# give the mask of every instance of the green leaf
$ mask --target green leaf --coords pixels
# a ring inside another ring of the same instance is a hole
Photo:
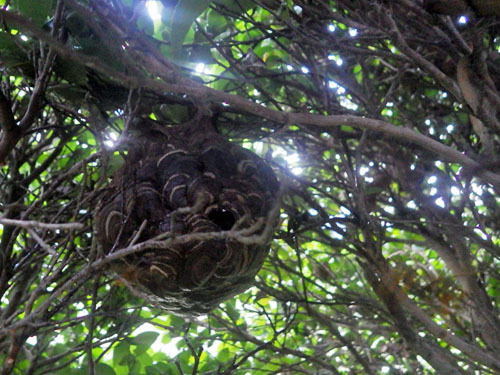
[[[216,0],[215,2],[223,6],[229,10],[235,13],[240,14],[245,12],[254,7],[255,7],[255,3],[251,0]]]
[[[123,341],[114,347],[113,354],[113,363],[114,365],[118,365],[123,364],[123,361],[130,352],[130,345],[127,341]]]
[[[199,15],[206,9],[207,9],[211,2],[210,0],[180,0],[174,10],[171,22],[171,30],[175,30],[175,32],[171,32],[170,41],[175,55],[180,50],[183,42],[191,26]]]
[[[169,318],[169,324],[174,327],[182,327],[186,323],[185,319],[175,315],[171,315]]]
[[[159,362],[152,366],[147,366],[145,367],[146,373],[146,375],[165,375],[176,374],[177,372],[177,367],[172,363]]]
[[[225,305],[227,314],[228,314],[231,319],[235,321],[239,319],[240,315],[239,311],[235,308],[231,300],[230,302],[226,303]]]
[[[235,355],[231,353],[228,348],[224,348],[218,353],[217,354],[217,359],[221,362],[226,362],[234,356]]]
[[[28,43],[21,40],[18,35],[14,36],[0,31],[0,48],[2,65],[10,69],[20,70],[26,77],[34,78],[35,75],[33,65],[29,60],[27,56],[27,52],[23,51],[23,47],[27,51],[31,48]]]
[[[177,4],[173,12],[170,25],[171,27],[170,40],[174,55],[179,53],[186,36],[194,21],[208,8],[212,1],[208,0],[180,0]],[[215,2],[223,6],[229,10],[238,14],[242,13],[255,6],[252,0],[241,0],[237,1],[229,0],[219,0]]]
[[[95,373],[101,375],[116,375],[116,373],[112,367],[106,364],[102,363],[98,363],[95,367]]]
[[[221,33],[225,30],[227,25],[227,22],[226,18],[219,13],[213,10],[208,11],[207,20],[207,29],[213,36],[217,35]]]
[[[189,118],[188,109],[186,106],[174,104],[170,105],[164,104],[160,106],[160,111],[162,115],[176,123],[181,123],[187,121]]]
[[[137,24],[137,28],[142,31],[146,34],[149,35],[153,35],[154,33],[154,23],[150,16],[146,13],[147,14],[142,14],[138,17]]]
[[[135,337],[131,338],[129,342],[130,342],[131,345],[141,345],[145,344],[148,345],[152,345],[155,341],[159,335],[159,333],[158,332],[154,332],[148,331],[149,332],[145,332],[141,333]]]
[[[142,333],[141,333],[135,337],[130,339],[129,341],[130,345],[132,345],[136,346],[134,353],[137,357],[146,351],[147,351],[156,340],[158,338],[159,334],[158,332],[144,332]]]
[[[33,1],[34,0],[16,0],[13,5],[16,10],[25,16],[31,19],[40,26],[44,24],[49,18],[52,12],[53,6],[54,5],[52,0]]]

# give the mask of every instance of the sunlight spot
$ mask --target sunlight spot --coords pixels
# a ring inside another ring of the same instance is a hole
[[[455,186],[452,186],[450,190],[452,194],[452,195],[459,196],[461,193],[460,189]]]
[[[259,141],[255,142],[254,141],[253,146],[254,148],[257,153],[262,153],[264,147],[264,143]]]
[[[294,5],[293,8],[296,13],[300,15],[301,13],[302,15],[302,9],[303,11],[302,7],[298,6],[299,5]]]
[[[318,211],[316,209],[312,208],[311,207],[308,211],[308,213],[314,216],[318,215]]]
[[[434,187],[432,189],[431,187],[429,194],[432,196],[437,194],[438,190]]]
[[[285,156],[286,161],[291,172],[295,175],[299,175],[303,173],[303,168],[299,166],[300,162],[300,157],[298,154],[294,153],[290,153]]]
[[[460,16],[458,19],[458,23],[461,24],[465,24],[469,21],[468,20],[466,16]]]
[[[337,93],[341,95],[345,93],[345,88],[341,86],[334,81],[329,81],[328,84],[330,89],[336,89]]]
[[[483,188],[479,185],[476,183],[472,183],[471,185],[473,192],[477,194],[478,195],[482,195],[483,193]]]
[[[395,208],[391,206],[386,206],[388,207],[384,207],[384,211],[392,215],[395,213]]]
[[[488,238],[488,237],[483,231],[478,228],[474,228],[474,232],[480,237],[484,240],[487,240]]]
[[[350,28],[348,32],[351,37],[355,37],[358,33],[359,32],[355,29]]]
[[[293,70],[293,66],[291,65],[286,65],[286,67],[288,71],[292,71]]]
[[[425,359],[419,355],[417,355],[417,360],[424,368],[429,370],[433,370],[433,366],[432,368]],[[421,332],[420,334],[419,332],[419,336],[422,336]]]
[[[451,124],[447,125],[446,129],[448,133],[454,132],[452,131],[455,129],[455,125]]]
[[[328,57],[328,60],[333,61],[338,65],[336,66],[341,66],[343,63],[343,61],[341,57],[337,55],[330,54]]]
[[[345,237],[343,235],[335,231],[332,230],[328,232],[330,237],[336,239],[341,240]],[[343,226],[339,225],[337,226],[341,227]],[[342,229],[345,229],[345,225],[344,228]]]
[[[341,207],[340,208],[340,212],[345,215],[348,216],[350,216],[352,214],[350,210],[343,206]]]
[[[108,139],[104,141],[104,143],[107,147],[111,147],[110,148],[114,146],[118,138],[118,134],[114,133],[115,132],[111,132],[109,133],[108,134]]]
[[[79,302],[74,305],[78,312],[77,313],[77,317],[79,318],[86,317],[88,314],[86,307],[82,302]]]
[[[334,32],[336,30],[336,26],[334,25],[329,25],[328,27],[328,31],[330,32]]]
[[[25,341],[29,344],[35,346],[38,342],[37,336],[31,336]]]
[[[61,334],[60,334],[56,336],[51,338],[51,341],[57,344],[62,344],[66,343],[66,339],[67,340],[65,336]]]
[[[445,203],[442,197],[439,198],[435,200],[435,204],[440,207],[443,208],[445,207]]]
[[[427,180],[428,185],[429,184],[433,184],[437,181],[437,177],[434,175],[430,176]]]
[[[306,74],[310,72],[308,68],[306,67],[302,67],[301,70],[304,74]]]
[[[203,73],[205,68],[205,64],[203,63],[198,63],[195,68],[195,71],[198,73]]]
[[[369,168],[365,166],[363,166],[359,168],[359,172],[361,176],[364,176],[369,170]]]
[[[226,345],[224,343],[218,340],[214,340],[213,342],[207,341],[203,344],[203,349],[213,357],[216,357],[219,351],[223,349]]]
[[[153,1],[149,0],[151,1],[146,1],[145,5],[152,20],[160,20],[161,18],[161,5],[160,1]]]
[[[26,42],[27,40],[28,42],[28,37],[24,35],[22,35],[21,34],[20,39]]]
[[[415,203],[415,201],[411,200],[413,201],[409,201],[407,204],[407,207],[411,209],[416,209],[417,207]]]
[[[339,100],[340,105],[347,109],[353,110],[357,110],[358,109],[358,105],[354,103],[349,99],[345,97]]]

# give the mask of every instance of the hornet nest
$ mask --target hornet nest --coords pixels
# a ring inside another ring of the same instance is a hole
[[[152,303],[179,315],[193,316],[208,312],[221,302],[245,290],[252,285],[254,277],[261,267],[269,250],[269,244],[276,221],[276,204],[279,185],[274,173],[257,155],[227,140],[215,131],[208,118],[196,118],[189,123],[168,128],[154,124],[152,130],[133,139],[126,163],[115,173],[111,185],[105,190],[96,213],[97,239],[105,254],[111,254],[136,242],[158,238],[155,244],[131,253],[111,262],[111,268],[122,276],[133,288],[138,290]],[[247,231],[248,236],[237,236],[243,232]],[[150,123],[141,123],[143,128]]]

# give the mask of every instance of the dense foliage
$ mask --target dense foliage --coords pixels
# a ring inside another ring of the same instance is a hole
[[[284,374],[500,374],[500,206],[499,121],[500,57],[499,20],[473,2],[408,0],[396,1],[348,0],[174,0],[150,1],[128,0],[2,0],[0,44],[0,163],[0,362],[3,374]],[[200,105],[211,108],[219,133],[263,156],[279,176],[282,187],[280,229],[276,232],[270,255],[256,278],[255,286],[199,319],[184,319],[156,309],[129,289],[122,276],[108,270],[109,257],[96,246],[93,218],[101,192],[122,160],[135,118],[147,118],[166,124],[187,122]],[[497,1],[483,1],[494,9]]]

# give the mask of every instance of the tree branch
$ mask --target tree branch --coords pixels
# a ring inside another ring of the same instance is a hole
[[[313,114],[280,112],[263,106],[237,95],[219,91],[208,87],[170,71],[166,71],[171,64],[166,64],[163,57],[159,57],[157,53],[146,53],[142,50],[135,54],[138,58],[142,58],[146,66],[156,73],[162,76],[165,80],[159,80],[154,78],[136,77],[115,71],[100,60],[71,50],[49,34],[44,32],[35,24],[26,18],[0,8],[0,16],[49,44],[62,56],[96,70],[129,88],[146,88],[162,94],[166,92],[190,95],[199,100],[225,103],[242,111],[283,124],[291,124],[327,127],[351,126],[356,128],[367,129],[386,134],[399,140],[415,144],[440,156],[443,160],[460,164],[467,168],[468,172],[477,175],[485,181],[500,189],[500,175],[487,170],[473,159],[454,149],[408,128],[397,126],[387,122],[360,116],[346,115],[337,115],[325,116]],[[454,94],[455,89],[451,88]]]
[[[11,108],[11,104],[10,100],[9,100],[0,89],[0,128],[2,131],[2,137],[0,140],[0,165],[3,164],[6,157],[10,152],[14,148],[21,136],[22,132],[16,122],[13,114]]]
[[[25,228],[36,228],[54,230],[71,230],[80,229],[84,228],[84,225],[80,223],[44,223],[36,221],[17,220],[0,217],[0,224],[7,225],[11,225],[20,227]]]

